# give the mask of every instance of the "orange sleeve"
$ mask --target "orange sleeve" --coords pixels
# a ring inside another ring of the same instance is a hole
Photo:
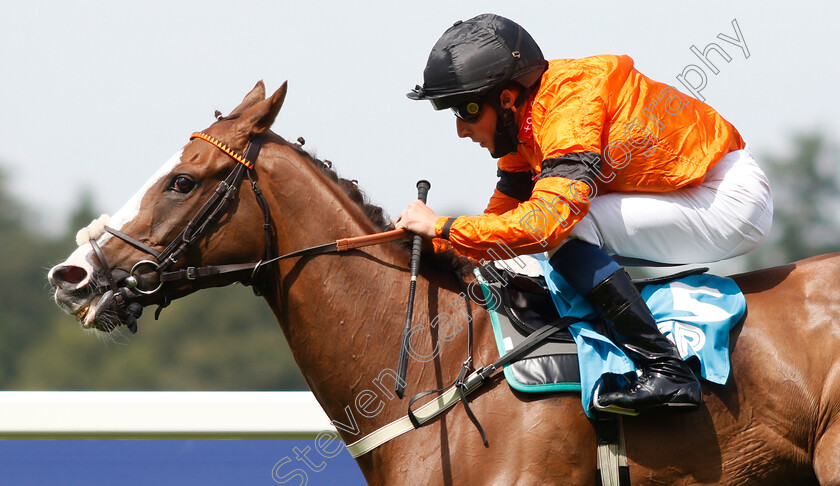
[[[589,209],[589,198],[595,196],[595,189],[583,181],[588,179],[594,184],[594,179],[584,176],[598,170],[610,96],[630,60],[614,56],[602,56],[557,65],[557,69],[547,72],[532,106],[533,142],[541,163],[534,168],[519,155],[502,157],[499,163],[500,178],[503,174],[510,180],[517,180],[532,170],[541,175],[527,194],[509,188],[520,188],[519,184],[497,187],[484,215],[458,217],[448,225],[448,238],[456,252],[478,259],[495,260],[509,257],[501,245],[517,254],[539,253],[556,247],[568,236],[573,226],[586,215]]]
[[[568,235],[574,225],[588,213],[590,188],[583,182],[557,177],[547,177],[537,181],[531,197],[511,210],[501,214],[488,213],[477,216],[462,216],[455,219],[449,227],[449,240],[456,252],[478,259],[496,260],[502,258],[510,258],[500,246],[504,245],[517,254],[530,254],[542,252],[555,247]],[[437,234],[441,235],[440,229],[448,218],[441,218],[436,226]]]
[[[484,212],[486,214],[501,214],[513,209],[521,203],[529,198],[534,187],[532,167],[520,154],[509,154],[499,159],[497,174],[499,180]]]
[[[502,192],[497,187],[492,195],[484,212],[486,214],[502,214],[513,209],[522,202]]]

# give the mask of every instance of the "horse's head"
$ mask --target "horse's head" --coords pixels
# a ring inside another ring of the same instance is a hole
[[[256,185],[253,192],[247,186],[258,179],[252,168],[261,144],[281,107],[286,93],[285,83],[267,100],[264,86],[261,81],[230,114],[196,135],[152,176],[146,184],[111,218],[104,217],[79,232],[76,239],[79,246],[66,261],[50,269],[48,279],[54,289],[57,304],[80,321],[83,327],[109,331],[124,323],[135,332],[137,319],[144,306],[151,304],[166,305],[171,300],[205,287],[222,285],[251,278],[251,271],[221,266],[233,262],[258,262],[270,252],[270,238],[243,238],[242,235],[261,234],[269,218]]]

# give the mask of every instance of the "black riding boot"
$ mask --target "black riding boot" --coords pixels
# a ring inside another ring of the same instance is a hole
[[[623,409],[638,411],[662,408],[676,408],[687,410],[695,409],[702,402],[701,387],[695,375],[681,359],[677,347],[659,331],[649,309],[628,275],[621,269],[612,274],[591,290],[587,296],[594,309],[611,323],[615,331],[617,343],[643,372],[635,382],[620,390],[603,394],[596,398],[599,407],[619,407]]]

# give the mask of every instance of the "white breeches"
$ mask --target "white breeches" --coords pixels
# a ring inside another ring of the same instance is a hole
[[[702,184],[664,193],[610,193],[591,199],[589,213],[573,227],[570,236],[600,247],[612,255],[672,264],[701,263],[723,260],[744,254],[760,245],[768,234],[772,221],[773,207],[769,181],[747,148],[727,154],[708,172]]]

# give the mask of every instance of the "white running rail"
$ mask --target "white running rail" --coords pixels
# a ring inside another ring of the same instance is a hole
[[[5,391],[0,393],[0,438],[19,439],[84,439],[216,438],[301,438],[314,437],[323,431],[336,432],[311,392],[140,392],[134,391],[110,392]]]

